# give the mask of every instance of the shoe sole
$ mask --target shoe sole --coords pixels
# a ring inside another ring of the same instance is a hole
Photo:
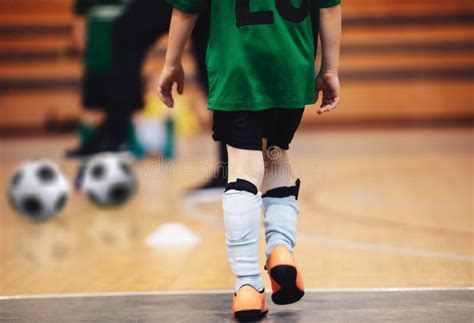
[[[266,316],[268,312],[268,310],[267,310],[263,312],[260,310],[244,310],[242,311],[238,311],[234,313],[234,317],[239,321],[254,321],[259,320]]]
[[[279,265],[271,269],[270,274],[271,278],[280,285],[280,290],[272,294],[272,300],[275,304],[280,305],[285,305],[294,303],[300,300],[304,296],[304,292],[297,287],[296,282],[297,274],[297,270],[294,266],[286,265]]]

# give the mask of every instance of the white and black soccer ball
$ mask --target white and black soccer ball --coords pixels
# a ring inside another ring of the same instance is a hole
[[[45,219],[53,216],[60,212],[65,206],[69,196],[69,186],[65,177],[57,165],[50,161],[43,159],[38,159],[31,161],[25,162],[16,169],[11,180],[8,192],[9,199],[13,208],[22,214],[35,219]]]
[[[84,180],[82,190],[92,202],[100,206],[118,206],[123,204],[129,200],[134,194],[137,188],[137,180],[129,164],[125,159],[113,154],[101,154],[91,159],[86,167]]]

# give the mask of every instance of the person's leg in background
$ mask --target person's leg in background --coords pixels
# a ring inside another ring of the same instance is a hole
[[[100,2],[88,2],[80,0],[76,0],[73,7],[74,17],[72,25],[72,39],[75,50],[82,56],[81,60],[83,68],[83,75],[81,83],[81,95],[83,110],[81,114],[78,130],[79,134],[79,148],[87,145],[94,137],[97,127],[101,124],[105,117],[108,98],[108,92],[107,87],[110,81],[110,32],[113,26],[115,20],[120,14],[121,8],[121,4],[111,4],[107,6]],[[67,156],[74,153],[78,148],[66,151]],[[108,14],[103,13],[108,9]]]
[[[89,144],[93,139],[99,126],[103,121],[106,115],[105,110],[107,102],[107,91],[106,86],[110,80],[108,73],[100,73],[88,71],[85,71],[82,81],[81,92],[83,109],[78,127],[79,143],[79,147],[83,147]],[[81,163],[74,179],[74,187],[77,191],[81,188],[85,169],[85,163]],[[67,156],[77,151],[77,147],[76,149],[66,151]]]
[[[168,32],[171,13],[171,8],[164,1],[144,0],[134,0],[126,11],[116,22],[113,35],[113,44],[112,77],[108,110],[108,117],[103,126],[116,138],[127,141],[133,112],[143,106],[143,83],[141,71],[147,52],[158,38]]]
[[[81,114],[81,115],[78,127],[79,145],[84,145],[91,140],[94,136],[97,127],[100,125],[104,118],[104,113],[101,109],[96,107],[86,108]]]
[[[101,124],[105,116],[105,112],[104,112],[106,104],[104,97],[105,96],[102,92],[104,87],[101,85],[104,80],[104,76],[100,74],[85,71],[82,81],[81,90],[82,102],[83,110],[80,118],[78,130],[79,134],[79,146],[85,145],[87,143],[93,138],[96,128]]]

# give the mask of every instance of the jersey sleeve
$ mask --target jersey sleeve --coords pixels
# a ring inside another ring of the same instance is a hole
[[[335,6],[341,3],[341,0],[316,0],[317,4],[319,8],[326,8]]]
[[[196,14],[200,12],[202,9],[204,5],[204,0],[167,0],[168,3],[172,6],[186,13],[192,14]]]

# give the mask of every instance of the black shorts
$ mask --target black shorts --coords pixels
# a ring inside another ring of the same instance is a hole
[[[250,150],[262,150],[262,138],[267,139],[267,147],[278,147],[285,150],[289,149],[289,146],[299,125],[303,115],[304,109],[296,109],[274,108],[272,109],[257,111],[214,111],[213,120],[213,139],[217,141],[221,141],[235,148]]]
[[[89,110],[97,110],[106,111],[108,106],[110,105],[109,94],[111,91],[111,75],[108,73],[103,73],[86,71],[83,76],[81,94],[83,108]],[[129,91],[128,95],[132,97],[133,105],[133,110],[138,110],[144,105],[142,92],[141,88],[141,84],[136,84],[135,87],[132,83],[133,78],[131,78],[127,91]],[[140,82],[139,80],[134,83]]]

